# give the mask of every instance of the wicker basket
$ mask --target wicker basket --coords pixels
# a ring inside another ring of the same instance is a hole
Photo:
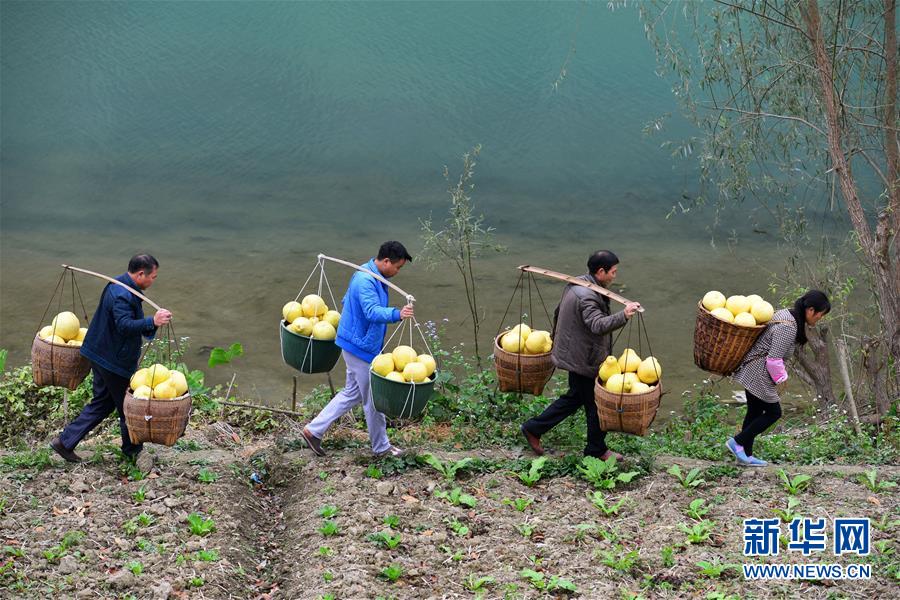
[[[124,413],[130,439],[133,444],[148,442],[169,446],[174,445],[179,438],[183,435],[190,417],[192,404],[190,392],[172,399],[141,399],[133,397],[131,389],[126,391],[124,402]]]
[[[375,408],[387,417],[393,419],[410,419],[420,416],[433,393],[437,371],[433,374],[431,380],[421,383],[411,383],[394,381],[386,378],[370,370],[370,386]]]
[[[289,330],[284,321],[281,321],[280,332],[282,358],[286,364],[302,372],[308,374],[329,372],[333,369],[341,354],[341,348],[332,340],[320,340],[298,334]]]
[[[601,427],[603,431],[623,432],[640,436],[644,436],[655,418],[660,404],[661,392],[661,380],[648,392],[640,394],[621,394],[612,392],[603,387],[602,383],[598,378],[595,382],[594,395]]]
[[[551,353],[531,354],[518,354],[505,351],[500,345],[500,339],[506,332],[495,337],[494,348],[494,362],[500,391],[509,392],[530,393],[534,395],[540,395],[555,370],[555,366],[551,358]]]
[[[33,377],[35,384],[40,387],[49,386],[61,386],[74,391],[86,377],[91,368],[90,361],[80,354],[81,347],[55,345],[41,339],[36,335],[34,339],[31,354]]]
[[[703,370],[722,375],[729,375],[737,369],[743,358],[766,328],[766,324],[752,327],[740,326],[716,318],[698,302],[698,309],[694,337],[693,355],[695,364]]]

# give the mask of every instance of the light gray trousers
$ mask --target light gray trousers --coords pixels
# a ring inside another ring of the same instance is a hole
[[[370,390],[370,364],[346,351],[342,351],[342,356],[347,366],[345,387],[322,410],[306,427],[317,438],[322,439],[326,431],[335,421],[358,405],[362,403],[372,449],[374,453],[384,452],[390,448],[390,444],[386,430],[386,420],[384,415],[375,409]]]

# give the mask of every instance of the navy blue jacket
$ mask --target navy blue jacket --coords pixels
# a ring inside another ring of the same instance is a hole
[[[401,321],[399,309],[388,307],[388,286],[371,276],[359,271],[352,276],[348,290],[343,299],[342,313],[337,331],[336,343],[339,347],[369,363],[382,349],[388,323]],[[363,266],[373,273],[379,273],[373,258]]]
[[[142,343],[142,336],[152,339],[156,332],[152,317],[143,317],[142,300],[120,286],[108,283],[103,292],[97,309],[94,314],[81,347],[81,354],[104,369],[129,379],[137,369]],[[139,290],[137,286],[126,272],[115,279],[134,289]]]

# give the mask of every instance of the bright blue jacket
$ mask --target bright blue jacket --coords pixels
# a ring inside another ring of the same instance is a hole
[[[126,378],[130,378],[137,368],[141,350],[142,336],[152,339],[157,329],[151,316],[144,318],[141,299],[122,287],[114,284],[106,284],[97,309],[93,316],[81,348],[81,354],[104,369]],[[139,289],[126,272],[115,279],[134,289]]]
[[[388,307],[388,286],[373,277],[358,271],[352,276],[347,292],[342,301],[343,305],[335,343],[344,350],[369,363],[382,349],[388,323],[401,321],[400,309]],[[370,271],[380,274],[376,266],[373,258],[363,266]]]

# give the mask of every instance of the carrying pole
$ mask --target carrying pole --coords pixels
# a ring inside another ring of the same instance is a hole
[[[120,286],[126,289],[139,298],[151,305],[157,310],[161,310],[161,307],[147,297],[131,287],[117,280],[102,274],[87,270],[64,264],[60,265],[65,269],[87,274],[107,281]]]
[[[399,293],[404,296],[409,304],[413,304],[415,300],[414,296],[406,292],[380,275],[379,273],[375,273],[365,267],[346,261],[332,257],[320,253],[318,256],[319,261],[328,260],[352,268],[365,274],[369,275],[385,284]]]
[[[632,302],[632,301],[595,283],[590,283],[576,277],[570,276],[562,273],[528,265],[522,265],[517,268],[523,271],[542,275],[569,283],[587,288],[624,305]],[[640,307],[637,312],[644,313],[644,308]]]

